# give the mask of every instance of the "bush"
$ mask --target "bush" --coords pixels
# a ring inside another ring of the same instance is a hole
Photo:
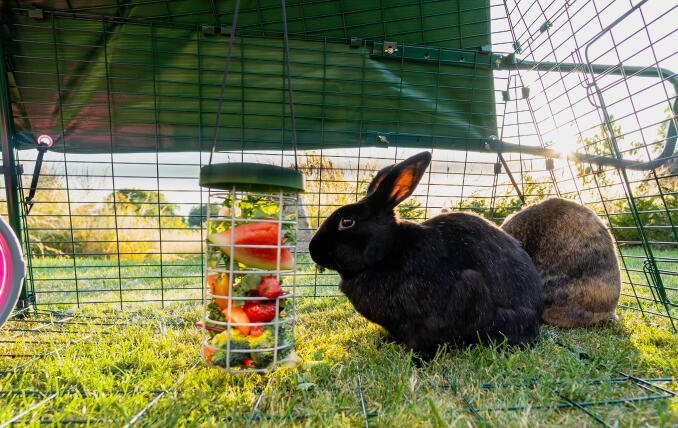
[[[59,177],[42,174],[35,204],[27,220],[31,253],[36,256],[61,255],[83,255],[100,256],[132,260],[159,259],[162,251],[162,260],[184,259],[192,253],[199,254],[202,247],[200,231],[187,229],[182,217],[174,216],[175,205],[164,202],[164,195],[160,194],[160,204],[157,197],[149,196],[155,193],[129,189],[116,193],[114,206],[112,193],[101,203],[79,204],[69,202],[65,184]]]
[[[663,197],[654,195],[637,197],[634,201],[648,241],[659,244],[664,243],[678,242],[678,230],[670,224],[678,226],[678,202],[675,196],[671,194]],[[618,200],[608,205],[609,220],[613,235],[620,245],[639,245],[642,240],[641,230],[636,225],[636,221],[626,200]]]
[[[502,195],[495,196],[494,201],[479,196],[476,192],[472,193],[471,197],[462,200],[459,205],[459,210],[468,210],[476,213],[482,216],[498,225],[500,225],[506,217],[518,211],[522,208],[522,202],[517,195],[513,195],[513,188]],[[534,203],[549,197],[553,191],[551,184],[537,183],[528,175],[526,175],[524,185],[522,190],[527,203]]]

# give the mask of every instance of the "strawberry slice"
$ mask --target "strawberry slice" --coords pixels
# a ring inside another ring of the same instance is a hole
[[[244,310],[249,320],[254,323],[263,322],[269,322],[275,318],[276,314],[276,307],[275,303],[271,302],[262,302],[257,301],[253,302],[249,302],[244,306]]]
[[[264,276],[259,284],[258,288],[259,296],[271,299],[275,299],[283,294],[283,291],[278,280],[277,280],[275,276],[269,275],[271,276]]]

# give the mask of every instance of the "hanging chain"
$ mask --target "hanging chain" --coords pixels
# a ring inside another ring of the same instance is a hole
[[[290,107],[290,111],[292,138],[292,142],[294,154],[294,162],[295,170],[298,170],[297,151],[297,144],[295,120],[293,94],[292,90],[290,66],[289,44],[285,0],[281,0],[283,28],[284,30],[284,38],[285,60],[287,79],[288,95]],[[220,91],[219,102],[217,110],[212,144],[209,161],[211,165],[216,146],[225,88],[229,70],[234,36],[236,31],[238,14],[239,12],[240,0],[236,0],[225,66]]]

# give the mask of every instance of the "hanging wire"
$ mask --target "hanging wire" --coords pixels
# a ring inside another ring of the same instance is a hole
[[[284,34],[285,64],[286,68],[288,96],[289,100],[292,137],[292,142],[294,154],[294,164],[295,170],[298,170],[297,151],[297,144],[295,120],[293,95],[291,79],[289,45],[286,10],[285,0],[281,0],[282,17]],[[209,161],[211,165],[216,145],[221,113],[223,104],[224,93],[230,65],[234,36],[236,31],[238,14],[239,12],[240,0],[236,0],[227,53],[226,61],[220,89],[219,101],[217,110],[212,144]]]
[[[286,65],[287,83],[290,111],[291,126],[293,150],[294,152],[294,162],[295,170],[298,171],[297,154],[297,148],[296,133],[295,120],[293,96],[290,68],[290,59],[289,48],[288,33],[285,0],[281,0],[282,16],[284,35],[285,61]]]
[[[224,71],[221,84],[219,100],[216,116],[213,138],[209,161],[211,165],[216,145],[221,113],[222,109],[225,88],[229,70],[232,50],[233,42],[236,30],[240,3],[240,0],[236,0],[228,47]]]

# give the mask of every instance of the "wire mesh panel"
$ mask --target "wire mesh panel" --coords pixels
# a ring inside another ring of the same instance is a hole
[[[506,72],[507,101],[504,106],[503,139],[523,144],[539,144],[567,152],[576,151],[634,160],[638,163],[651,161],[667,146],[675,142],[676,129],[675,116],[678,86],[675,72],[678,59],[675,48],[676,29],[667,23],[677,18],[678,12],[674,4],[607,2],[591,2],[569,5],[516,2],[505,7],[516,54],[524,58],[524,64]],[[543,191],[585,203],[606,219],[617,242],[624,272],[623,306],[668,318],[668,325],[675,329],[673,317],[676,296],[674,248],[676,244],[672,166],[674,159],[672,151],[662,164],[641,171],[567,162],[539,162],[539,172],[520,162],[522,188],[527,198]],[[524,96],[527,87],[530,98]]]
[[[0,109],[2,145],[17,149],[22,236],[28,265],[27,284],[33,308],[20,311],[0,330],[0,410],[4,422],[32,424],[176,424],[179,417],[204,425],[306,423],[314,425],[486,423],[496,425],[669,424],[676,420],[668,400],[676,400],[673,346],[676,328],[678,232],[675,144],[678,82],[678,6],[675,2],[615,0],[548,1],[487,0],[301,1],[287,2],[291,74],[300,153],[294,156],[279,2],[242,1],[224,99],[221,127],[213,129],[235,2],[187,1],[53,1],[12,2],[3,18],[2,94],[8,93],[12,111]],[[396,209],[401,219],[421,221],[448,210],[475,212],[498,224],[525,205],[550,197],[564,197],[588,206],[604,220],[616,240],[623,280],[620,321],[588,329],[542,328],[539,345],[509,352],[482,346],[448,353],[424,370],[413,370],[406,350],[382,342],[378,328],[363,319],[342,299],[302,299],[296,316],[295,349],[310,366],[292,373],[234,382],[200,368],[197,302],[211,298],[204,290],[206,220],[216,213],[198,184],[200,168],[211,162],[251,162],[297,167],[307,181],[299,202],[295,280],[297,297],[339,296],[339,275],[314,265],[306,247],[315,230],[334,209],[362,198],[374,172],[423,150],[432,151],[433,161],[413,195]],[[38,156],[36,138],[43,133],[53,137],[56,145],[45,154],[34,199],[28,203]],[[2,188],[0,214],[11,212]],[[215,134],[215,153],[207,153]],[[109,306],[125,310],[110,315]]]
[[[25,222],[29,237],[28,250],[32,256],[31,279],[37,303],[61,304],[114,303],[123,308],[129,303],[143,301],[162,303],[167,301],[192,299],[200,301],[203,266],[202,255],[201,201],[202,193],[195,187],[201,156],[194,154],[195,163],[191,165],[190,153],[182,156],[144,155],[109,155],[105,157],[78,156],[50,153],[46,156],[35,202]],[[24,164],[32,171],[31,157],[33,153],[19,152]],[[31,176],[26,174],[22,179],[25,187],[29,187]],[[190,211],[196,205],[199,211]]]
[[[309,371],[278,372],[273,376],[229,377],[201,365],[195,347],[200,335],[191,321],[197,321],[199,314],[164,311],[129,311],[115,315],[96,314],[97,306],[92,314],[75,311],[21,311],[0,329],[0,420],[8,424],[53,425],[57,424],[80,425],[93,424],[121,426],[126,424],[189,425],[260,424],[270,426],[305,423],[320,426],[387,425],[395,420],[409,426],[433,421],[514,426],[528,421],[547,426],[600,424],[614,427],[620,420],[660,425],[673,421],[667,400],[675,398],[675,379],[665,376],[639,377],[625,347],[604,342],[602,352],[622,353],[615,364],[602,364],[600,343],[587,349],[590,354],[569,345],[579,333],[544,335],[541,345],[524,352],[498,353],[496,349],[475,348],[449,355],[439,364],[426,370],[412,370],[396,348],[385,346],[378,352],[357,348],[362,364],[355,364],[354,355],[336,356],[337,365],[315,368],[316,373],[309,384]],[[344,316],[353,309],[338,299],[305,299],[300,313],[308,327],[316,328],[327,321],[317,315],[325,304],[342,314],[328,313],[339,329],[369,331],[368,323],[356,317]],[[311,348],[324,353],[318,345],[308,343],[316,331],[306,331],[298,346],[305,353]],[[337,336],[330,335],[327,346],[334,353],[349,353]],[[505,364],[518,367],[508,377]],[[614,337],[614,327],[605,332]]]
[[[304,246],[323,219],[338,206],[359,200],[374,171],[423,149],[432,150],[433,162],[413,196],[397,209],[401,218],[423,220],[448,209],[475,211],[498,223],[521,206],[551,196],[571,198],[590,207],[606,221],[617,241],[624,280],[622,307],[639,310],[661,324],[674,328],[676,256],[674,156],[678,58],[674,23],[678,8],[669,2],[581,1],[401,2],[376,6],[347,2],[322,6],[312,1],[289,5],[290,57],[300,151],[299,168],[306,175],[308,190],[300,199],[298,269],[299,296],[337,296],[338,276],[313,265]],[[38,304],[114,303],[124,308],[134,303],[200,299],[206,197],[196,183],[211,138],[233,6],[164,1],[152,6],[56,3],[37,13],[18,3],[5,27],[8,74],[19,163],[23,164],[22,193],[28,194],[35,157],[35,134],[52,133],[57,144],[46,156],[34,203],[24,222],[30,268],[28,284]],[[292,166],[291,135],[278,5],[246,2],[242,7],[224,99],[224,118],[217,134],[217,161],[243,161]]]
[[[38,304],[118,303],[123,308],[134,302],[164,302],[179,299],[197,299],[205,195],[189,184],[206,158],[199,153],[212,131],[218,99],[217,92],[228,42],[226,28],[195,24],[199,15],[211,9],[207,3],[189,11],[167,3],[156,15],[142,8],[119,9],[103,4],[87,8],[56,4],[46,8],[63,10],[38,16],[26,9],[16,8],[7,33],[12,56],[9,72],[16,143],[21,148],[33,147],[36,133],[53,134],[56,144],[46,156],[35,203],[25,219],[29,252],[37,258],[30,271],[30,283]],[[434,39],[440,46],[478,51],[490,39],[488,8],[451,1],[423,3],[405,2],[378,8],[359,4],[345,5],[345,17],[333,16],[312,2],[291,7],[290,31],[293,39],[290,46],[300,148],[314,148],[389,145],[383,131],[396,129],[403,134],[396,139],[424,148],[434,143],[430,135],[457,135],[477,146],[479,138],[496,133],[491,70],[473,70],[474,60],[462,65],[438,63],[428,52],[420,53],[425,61],[372,60],[373,40],[419,43]],[[289,148],[289,126],[281,43],[278,17],[271,15],[272,5],[245,6],[232,58],[232,72],[226,86],[224,118],[216,136],[219,150],[237,150],[224,160],[255,160],[289,165],[289,156],[271,155],[271,151]],[[22,186],[27,194],[36,153],[22,149],[19,161],[26,166]],[[231,10],[214,12],[218,22],[230,19]],[[311,152],[308,160],[321,159]],[[474,87],[465,87],[470,78]]]

